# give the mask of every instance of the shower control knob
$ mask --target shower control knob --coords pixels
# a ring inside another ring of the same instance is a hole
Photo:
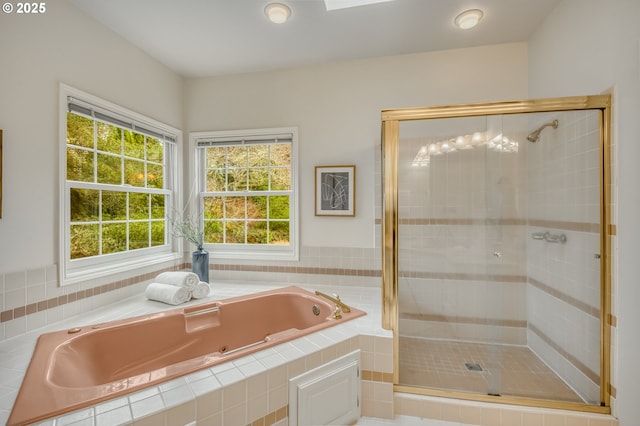
[[[493,256],[499,259],[502,257],[502,253],[498,251],[495,251],[493,254]]]

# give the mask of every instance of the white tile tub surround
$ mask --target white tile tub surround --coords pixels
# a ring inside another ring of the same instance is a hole
[[[25,270],[0,274],[0,312],[6,312],[15,309],[23,309],[22,315],[7,321],[3,318],[0,324],[0,341],[18,336],[74,316],[94,310],[140,293],[144,288],[145,282],[123,286],[113,290],[67,302],[59,304],[55,301],[59,298],[93,289],[122,280],[132,279],[131,274],[122,273],[109,277],[61,287],[58,280],[58,271],[56,265],[46,265]],[[25,309],[27,305],[38,306],[37,312],[31,312]],[[154,268],[149,268],[136,272],[142,274],[152,272]]]
[[[204,424],[247,424],[287,405],[288,401],[287,379],[357,349],[362,349],[362,370],[392,372],[392,333],[380,328],[380,289],[315,285],[311,287],[299,285],[310,290],[318,289],[325,292],[338,292],[345,303],[366,311],[368,315],[238,359],[84,409],[39,423],[43,425],[87,425],[144,424],[163,425],[186,424],[195,421]],[[140,294],[110,306],[106,306],[48,326],[43,329],[0,342],[0,423],[6,422],[21,383],[37,338],[41,333],[176,308],[171,306],[149,301]],[[277,288],[283,285],[236,282],[214,282],[212,300],[225,298]],[[372,382],[363,387],[373,387],[373,400],[387,403],[386,417],[391,417],[393,413],[392,399],[393,385],[385,382],[381,387]],[[364,416],[369,413],[363,407]],[[367,402],[374,407],[379,404]]]
[[[150,267],[137,272],[135,276],[130,273],[122,273],[109,277],[61,287],[58,281],[57,265],[46,265],[25,270],[0,273],[0,325],[0,341],[20,335],[77,315],[92,311],[138,294],[143,290],[147,283],[139,278],[145,274],[155,275],[159,269]],[[275,283],[279,284],[296,283],[311,285],[323,285],[330,281],[340,286],[373,287],[379,286],[379,280],[371,277],[378,275],[381,268],[380,252],[378,248],[312,247],[301,247],[300,262],[270,262],[268,266],[251,261],[227,261],[225,265],[246,265],[257,270],[212,270],[209,276],[220,281],[237,280]],[[111,286],[121,280],[128,284],[106,291],[101,291],[102,286]],[[91,291],[91,296],[76,299],[75,294]],[[163,268],[180,268],[176,262],[160,266]],[[269,267],[284,267],[285,272],[268,270]],[[20,315],[15,315],[5,318],[12,310],[21,311]],[[66,298],[60,305],[56,298]],[[142,281],[137,283],[129,282],[133,280]],[[67,302],[66,296],[71,297]],[[212,264],[211,268],[218,266]]]

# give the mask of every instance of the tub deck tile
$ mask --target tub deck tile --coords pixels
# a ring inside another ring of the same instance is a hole
[[[186,378],[187,382],[192,383],[193,383],[202,379],[207,378],[212,376],[213,374],[210,369],[205,369],[190,374],[186,376]]]
[[[274,347],[275,351],[282,356],[288,361],[296,360],[305,356],[304,352],[299,349],[292,344],[288,342]]]
[[[175,388],[181,387],[187,385],[188,381],[187,383],[186,377],[178,377],[178,378],[162,383],[158,385],[159,388],[161,393],[167,392]]]
[[[83,422],[88,420],[92,421],[95,414],[95,410],[93,406],[85,409],[79,410],[62,416],[57,420],[56,425],[66,426],[67,425]]]
[[[238,367],[244,376],[249,377],[267,371],[267,368],[263,365],[257,360],[255,360],[249,363],[243,364]]]
[[[121,397],[116,399],[110,400],[99,404],[95,406],[96,414],[100,415],[99,414],[114,410],[126,406],[129,411],[129,401],[127,397]]]
[[[128,396],[130,403],[134,403],[144,399],[146,399],[159,394],[161,392],[157,386],[154,386],[149,388],[133,393]]]
[[[287,359],[280,354],[276,352],[266,357],[259,359],[259,362],[267,369],[278,367],[286,363]]]
[[[189,385],[194,393],[198,397],[222,388],[222,385],[215,376],[209,374],[209,376],[201,378],[198,380],[192,381]]]
[[[131,403],[131,408],[134,419],[135,420],[145,417],[154,413],[162,411],[166,408],[164,402],[159,392],[155,395],[151,396],[147,398],[141,399]]]
[[[195,395],[190,387],[186,383],[185,385],[173,388],[162,392],[162,396],[166,407],[172,407],[177,406],[195,399]]]
[[[252,354],[246,365],[250,366],[253,358],[259,366],[246,367],[243,372],[240,364],[228,362],[190,374],[182,380],[186,387],[183,394],[192,394],[192,403],[186,405],[193,406],[199,420],[206,414],[208,419],[233,418],[235,413],[221,411],[222,391],[266,370],[282,367],[290,373],[293,364],[301,362],[308,364],[329,346],[345,342],[359,349],[360,334],[391,337],[391,332],[380,328],[379,302],[376,308],[375,301],[379,299],[379,295],[370,295],[371,288],[366,289],[367,296],[359,296],[362,288],[350,288],[347,292],[344,287],[285,283],[281,285],[241,283],[214,283],[214,289],[210,298],[186,303],[184,307],[191,305],[293,285],[312,291],[317,290],[330,293],[338,291],[345,303],[367,312],[367,315],[322,331],[322,335],[318,339],[301,338]],[[9,354],[22,362],[14,375],[0,374],[0,386],[15,390],[13,396],[8,397],[6,410],[0,407],[0,415],[8,414],[25,372],[36,341],[39,335],[46,332],[88,325],[173,309],[176,307],[146,300],[143,293],[118,302],[112,306],[103,306],[86,313],[61,321],[11,339],[0,342],[0,358]],[[128,401],[128,406],[113,407],[119,402],[109,401],[53,419],[49,419],[40,423],[47,426],[67,424],[75,419],[75,426],[86,420],[90,425],[103,424],[112,418],[117,425],[121,418],[124,423],[143,424],[148,421],[164,418],[169,411],[163,397],[165,393],[171,393],[171,389],[155,386],[134,393],[122,399]],[[269,407],[275,400],[283,406],[287,403],[287,386],[282,386],[277,393],[269,395]],[[131,415],[131,420],[126,420],[127,407]],[[231,408],[245,407],[246,401]],[[218,411],[210,405],[217,400]],[[170,404],[177,401],[166,395]],[[206,404],[212,410],[204,410]],[[363,305],[357,301],[367,301]]]
[[[231,385],[239,382],[245,379],[245,377],[240,370],[236,368],[232,368],[216,374],[216,376],[222,385],[223,387]]]
[[[131,410],[128,404],[124,406],[100,413],[96,413],[96,426],[113,426],[129,424],[133,421]]]

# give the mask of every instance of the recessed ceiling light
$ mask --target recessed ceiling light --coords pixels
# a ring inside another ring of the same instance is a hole
[[[352,7],[361,6],[379,3],[391,1],[393,0],[324,0],[325,2],[326,10],[329,11],[343,9]]]
[[[475,27],[479,22],[483,16],[483,12],[478,9],[471,9],[463,12],[456,16],[454,20],[455,25],[462,29],[469,29]]]
[[[291,11],[289,7],[284,4],[280,3],[269,3],[265,8],[265,13],[271,22],[278,24],[286,22],[291,15]]]

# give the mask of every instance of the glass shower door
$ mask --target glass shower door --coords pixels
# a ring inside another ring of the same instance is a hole
[[[398,216],[399,238],[398,250],[399,348],[399,384],[404,385],[483,394],[501,394],[501,346],[511,337],[502,328],[504,321],[504,285],[498,277],[503,275],[505,259],[510,265],[516,255],[512,248],[505,249],[503,239],[512,237],[503,228],[503,215],[516,207],[506,205],[514,202],[513,181],[517,179],[503,174],[515,170],[515,157],[506,162],[503,157],[508,152],[513,157],[518,153],[502,140],[501,117],[468,117],[453,119],[404,122],[400,125],[398,184]],[[523,309],[513,309],[522,315]]]
[[[601,202],[603,176],[607,176],[602,139],[602,110],[586,110],[477,116],[400,122],[398,136],[397,205],[397,326],[398,368],[397,383],[401,386],[430,389],[450,395],[465,393],[599,405],[603,399],[600,374],[607,374],[600,341],[608,338],[602,327],[603,286],[601,254],[607,240],[602,233],[601,217],[607,213]]]

